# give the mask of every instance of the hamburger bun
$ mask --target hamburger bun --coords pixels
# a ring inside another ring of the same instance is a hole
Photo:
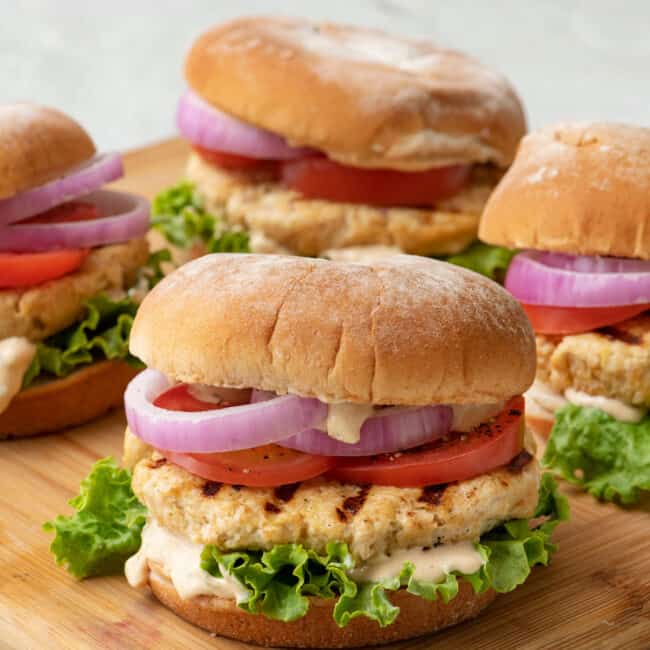
[[[536,249],[579,255],[595,255],[650,259],[650,129],[611,123],[566,123],[545,128],[528,135],[523,139],[514,162],[487,203],[479,229],[479,238],[486,242],[515,248]]]
[[[364,617],[355,618],[344,628],[338,628],[332,617],[333,601],[315,598],[311,598],[310,609],[303,618],[289,623],[249,614],[236,606],[235,601],[217,597],[197,597],[187,600],[182,600],[169,580],[151,563],[149,581],[154,595],[166,606],[182,618],[215,634],[263,646],[315,648],[327,648],[374,647],[378,645],[428,634],[476,617],[497,595],[491,590],[477,596],[468,582],[459,580],[459,594],[446,605],[439,601],[431,602],[402,590],[390,594],[390,600],[402,610],[394,623],[382,628],[375,622]]]
[[[519,140],[526,130],[525,117],[519,98],[506,79],[469,56],[425,42],[394,37],[377,30],[279,17],[245,17],[219,25],[197,38],[186,59],[185,74],[190,87],[212,105],[237,118],[285,137],[293,145],[315,147],[336,161],[357,167],[384,168],[413,171],[460,163],[494,163],[505,168],[512,160]]]
[[[95,146],[86,131],[76,122],[62,113],[54,109],[26,103],[18,103],[0,106],[0,199],[8,198],[18,193],[34,188],[63,175],[71,169],[90,159],[95,153]]]
[[[140,371],[125,362],[116,360],[98,362],[83,368],[64,378],[37,385],[20,392],[0,416],[0,438],[14,438],[46,433],[82,424],[98,417],[108,411],[121,405],[127,384]]]
[[[149,366],[181,382],[252,388],[317,397],[325,401],[404,405],[443,403],[492,403],[524,392],[533,381],[536,361],[535,342],[531,326],[518,302],[497,284],[478,274],[443,262],[408,256],[397,256],[368,265],[292,257],[236,254],[214,254],[195,260],[169,275],[148,294],[138,311],[131,334],[131,351]]]

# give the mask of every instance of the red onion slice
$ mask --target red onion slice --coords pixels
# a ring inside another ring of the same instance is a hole
[[[99,219],[86,221],[39,224],[19,223],[0,228],[0,251],[27,252],[39,252],[57,249],[80,248],[87,248],[121,242],[145,235],[149,228],[150,218],[148,202],[142,197],[127,193],[101,190],[84,196],[84,201],[95,204],[103,216]]]
[[[515,256],[509,268],[504,285],[517,299],[526,304],[560,307],[610,307],[650,303],[650,261],[581,256],[577,257],[532,251],[526,251]]]
[[[83,196],[99,188],[103,185],[119,178],[123,175],[123,168],[121,156],[116,153],[96,155],[85,163],[69,172],[63,177],[6,199],[0,200],[0,227],[29,218],[60,204]]]
[[[360,441],[354,444],[350,444],[333,439],[326,432],[315,429],[306,430],[278,443],[282,446],[308,453],[329,456],[366,456],[408,449],[433,441],[449,433],[452,427],[453,411],[450,406],[437,405],[397,411],[367,419],[362,426]]]
[[[125,395],[125,407],[128,424],[132,432],[142,440],[159,449],[182,452],[205,453],[235,451],[277,442],[308,428],[320,425],[326,418],[328,407],[317,399],[287,395],[253,404],[199,412],[185,412],[171,411],[154,406],[152,401],[172,384],[163,374],[151,369],[147,369],[134,378],[127,388]]]
[[[178,105],[176,119],[178,130],[192,143],[208,149],[260,159],[286,160],[302,157],[313,152],[309,149],[292,147],[280,136],[241,121],[234,117],[220,111],[206,102],[192,91],[188,89],[181,98]]]

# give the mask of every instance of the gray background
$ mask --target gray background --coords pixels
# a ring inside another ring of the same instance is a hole
[[[605,1],[507,0],[484,2],[461,0],[241,0],[152,1],[124,0],[0,0],[0,102],[27,99],[60,107],[84,123],[102,149],[125,149],[174,134],[173,114],[176,100],[183,86],[181,69],[184,53],[194,36],[208,25],[239,14],[280,13],[370,25],[407,35],[425,37],[472,53],[504,72],[518,89],[526,105],[532,127],[563,119],[609,119],[650,125],[650,0]]]

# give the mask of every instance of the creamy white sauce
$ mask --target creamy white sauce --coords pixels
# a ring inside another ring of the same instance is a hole
[[[201,568],[201,555],[203,547],[164,528],[151,519],[143,529],[141,549],[125,563],[125,573],[127,580],[132,587],[140,588],[147,585],[149,580],[149,560],[161,565],[181,598],[185,600],[198,596],[216,596],[241,602],[248,597],[248,591],[237,579],[225,572],[224,568],[220,566],[223,578],[216,578]]]
[[[491,404],[480,404],[452,405],[453,413],[453,417],[452,430],[458,432],[469,432],[480,424],[489,420],[499,414],[505,406],[505,401]]]
[[[24,376],[36,353],[36,346],[27,339],[22,337],[10,337],[0,341],[0,414],[6,410],[14,397],[21,389]]]
[[[351,571],[351,577],[358,582],[370,582],[398,576],[406,562],[410,562],[415,566],[414,577],[418,580],[425,581],[440,582],[450,573],[455,571],[465,574],[471,574],[479,570],[483,566],[484,561],[472,542],[467,541],[450,544],[445,544],[425,550],[421,548],[396,551],[389,556],[383,556],[372,560],[365,565]]]
[[[338,403],[329,405],[328,416],[325,425],[325,429],[329,436],[337,440],[350,444],[359,443],[361,428],[366,419],[373,417],[382,417],[402,411],[412,410],[419,407],[387,407],[380,408],[367,404]],[[468,432],[480,424],[495,416],[503,409],[504,402],[489,404],[450,405],[453,411],[452,431]]]
[[[376,410],[372,405],[366,404],[338,403],[336,404],[329,404],[326,425],[326,430],[329,436],[335,439],[346,443],[353,444],[358,443],[360,439],[360,430],[366,419],[372,417],[376,414]]]
[[[619,421],[637,423],[644,417],[647,411],[641,408],[630,405],[621,400],[588,394],[568,387],[563,394],[553,389],[546,383],[536,380],[532,387],[526,392],[527,412],[530,416],[552,419],[556,410],[562,408],[565,404],[570,403],[582,407],[599,409]]]
[[[526,404],[526,413],[534,417],[552,419],[555,411],[561,408],[567,403],[567,399],[560,393],[554,390],[547,384],[536,379],[535,381],[525,394]]]
[[[565,392],[565,397],[573,404],[584,407],[598,409],[606,413],[612,417],[620,421],[634,423],[639,422],[645,415],[645,410],[629,405],[619,400],[600,396],[595,396],[569,388]]]

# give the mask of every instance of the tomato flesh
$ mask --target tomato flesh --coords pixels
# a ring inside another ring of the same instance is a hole
[[[271,444],[241,451],[206,454],[193,454],[161,451],[170,461],[192,473],[205,479],[233,485],[243,485],[251,487],[275,487],[311,479],[323,474],[333,467],[336,461],[334,458],[307,454]]]
[[[509,401],[502,412],[491,421],[483,424],[467,434],[453,433],[445,439],[410,450],[364,458],[338,459],[337,466],[328,473],[331,477],[342,482],[407,487],[421,487],[469,479],[491,471],[510,462],[523,448],[524,416],[524,397],[518,396]]]
[[[62,250],[34,253],[0,253],[0,289],[29,287],[62,277],[78,269],[87,255],[89,251],[85,249]]]
[[[457,193],[469,180],[471,168],[468,164],[437,168],[419,172],[406,172],[384,169],[367,169],[351,167],[337,163],[321,155],[315,155],[284,161],[265,160],[194,146],[195,151],[207,162],[221,168],[237,171],[263,171],[271,173],[287,186],[309,199],[321,199],[330,201],[381,206],[430,206]]]
[[[282,181],[289,187],[300,193],[307,198],[322,199],[333,201],[381,206],[429,206],[458,192],[468,182],[471,169],[468,165],[443,167],[420,172],[403,172],[394,170],[354,168],[340,164],[323,157],[307,157],[300,159],[284,162],[282,166]]]
[[[243,391],[231,389],[223,389],[219,391],[219,395],[220,401],[205,401],[198,398],[192,393],[191,385],[186,384],[178,384],[168,389],[159,395],[153,402],[155,406],[172,411],[197,412],[212,410],[216,410],[244,404],[250,402],[250,391]]]
[[[71,201],[54,207],[33,217],[32,217],[20,223],[39,224],[49,224],[95,220],[99,219],[100,215],[98,207],[92,203],[80,201]]]
[[[272,171],[276,169],[277,165],[276,161],[264,159],[258,159],[225,152],[208,149],[195,145],[194,149],[206,162],[228,170],[253,171]]]
[[[624,321],[650,309],[650,304],[634,305],[615,307],[580,308],[576,307],[559,307],[532,305],[521,303],[536,333],[540,334],[559,335],[575,334],[590,331],[602,327]]]

